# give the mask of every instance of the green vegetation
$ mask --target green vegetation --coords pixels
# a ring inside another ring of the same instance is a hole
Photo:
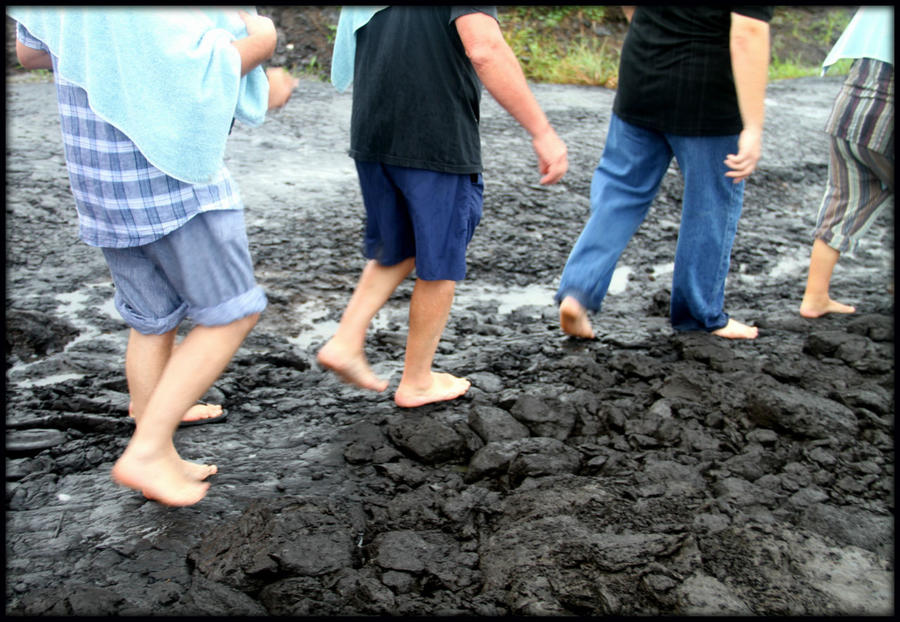
[[[527,78],[535,82],[594,85],[616,88],[620,48],[627,26],[619,6],[500,6],[500,17],[505,38],[519,59]],[[770,81],[819,75],[825,55],[843,31],[855,11],[855,7],[830,7],[824,11],[810,11],[803,7],[778,6],[772,20],[772,53],[769,72]],[[844,60],[829,69],[828,75],[846,75],[852,62]]]
[[[847,25],[855,12],[855,7],[839,7],[835,6],[812,20],[810,14],[801,7],[777,7],[771,23],[773,32],[772,43],[772,54],[769,74],[770,80],[786,79],[809,76],[817,76],[821,74],[821,64],[827,54]],[[828,75],[846,75],[853,61],[842,60],[829,69]]]
[[[571,84],[602,85],[615,88],[620,50],[611,44],[610,37],[598,36],[597,32],[604,32],[608,13],[618,11],[618,7],[592,6],[521,6],[501,8],[501,21],[506,40],[519,59],[527,78],[532,81]]]
[[[801,77],[820,76],[822,67],[820,63],[814,66],[803,65],[799,65],[792,61],[777,61],[773,59],[769,69],[769,77],[770,81],[785,79],[789,79]],[[828,76],[847,75],[852,64],[852,59],[842,59],[830,67],[827,73]]]
[[[23,82],[47,82],[52,81],[53,75],[51,71],[47,69],[26,70],[21,64],[16,63],[16,69]]]

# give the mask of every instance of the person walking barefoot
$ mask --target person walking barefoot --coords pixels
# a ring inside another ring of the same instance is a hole
[[[832,300],[829,292],[832,275],[841,254],[855,250],[864,232],[894,196],[894,138],[893,7],[860,7],[825,59],[822,72],[842,57],[855,59],[834,103],[824,129],[830,135],[830,155],[827,184],[818,212],[805,289],[799,309],[800,316],[816,319],[829,313],[854,314],[856,307]]]
[[[379,393],[390,383],[374,374],[364,353],[365,335],[373,318],[403,280],[415,271],[416,279],[409,305],[409,323],[403,372],[393,400],[400,407],[413,408],[457,398],[469,391],[469,380],[433,369],[435,353],[449,316],[457,282],[466,276],[466,250],[482,214],[483,187],[478,114],[481,85],[530,133],[543,185],[557,182],[568,169],[566,150],[530,91],[519,64],[500,31],[495,8],[434,6],[342,7],[332,63],[332,81],[340,91],[353,82],[350,155],[355,161],[366,211],[365,254],[368,259],[335,333],[317,353],[317,361],[347,383]]]
[[[101,248],[115,286],[115,307],[130,328],[124,367],[136,430],[110,472],[114,482],[141,492],[148,498],[170,506],[192,505],[204,498],[217,467],[183,460],[173,444],[174,432],[185,416],[197,416],[195,403],[220,375],[267,305],[266,296],[254,278],[240,197],[221,157],[233,119],[259,125],[267,108],[285,105],[296,83],[285,70],[258,67],[274,53],[277,33],[270,19],[246,12],[197,9],[173,15],[170,10],[89,7],[43,8],[16,7],[7,11],[17,22],[17,58],[26,69],[53,69],[67,166],[83,242]],[[178,326],[188,317],[196,324],[177,348],[173,347]],[[206,407],[206,415],[219,409]]]
[[[769,21],[774,13],[771,7],[640,6],[623,8],[630,27],[622,51],[617,91],[604,149],[591,183],[591,214],[568,257],[555,298],[559,306],[560,329],[567,335],[588,339],[595,338],[587,313],[600,311],[618,259],[646,216],[674,156],[684,179],[679,235],[676,246],[670,306],[670,323],[675,331],[705,331],[727,339],[755,339],[759,329],[734,320],[723,310],[724,291],[732,247],[743,203],[744,181],[753,173],[760,158],[769,51]]]

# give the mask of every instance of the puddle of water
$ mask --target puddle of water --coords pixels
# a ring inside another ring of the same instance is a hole
[[[497,311],[498,315],[505,315],[526,306],[549,307],[554,306],[555,286],[536,284],[520,287],[493,287],[467,281],[458,284],[454,298],[454,306],[462,308],[484,302],[492,302],[498,305]],[[295,307],[293,313],[295,317],[302,318],[304,325],[297,335],[287,338],[288,342],[302,350],[307,350],[315,343],[322,343],[334,334],[339,324],[338,320],[328,319],[335,312],[318,300],[311,300]],[[408,317],[408,310],[405,303],[398,300],[389,300],[386,306],[380,310],[373,320],[369,330],[373,331],[386,328],[392,321],[396,321],[405,328]],[[609,294],[614,295],[623,293],[627,288],[628,278],[632,271],[627,265],[615,269],[609,289]]]
[[[13,369],[10,369],[10,380],[14,380],[17,386],[23,388],[29,388],[43,386],[60,383],[70,380],[74,380],[83,378],[85,374],[75,373],[65,373],[31,379],[25,378],[17,380]],[[19,368],[15,372],[23,371],[25,366],[18,366]]]
[[[458,285],[454,299],[454,306],[458,305],[463,307],[486,302],[494,302],[498,304],[497,314],[506,314],[526,306],[552,306],[556,289],[543,285],[535,284],[522,287],[487,286],[464,281]]]
[[[803,248],[803,251],[791,256],[787,255],[781,257],[770,271],[768,277],[774,279],[790,276],[799,278],[805,275],[809,263],[808,250]]]
[[[335,333],[339,323],[330,319],[325,321],[314,322],[311,328],[305,328],[295,336],[287,338],[287,341],[301,350],[307,350],[311,347],[313,343],[323,343]]]
[[[631,268],[627,266],[622,266],[615,269],[611,279],[609,288],[608,289],[608,294],[617,295],[625,292],[628,282],[628,278],[632,272]]]
[[[302,318],[303,326],[299,333],[292,337],[288,337],[287,341],[302,350],[308,350],[313,343],[322,344],[335,333],[339,324],[338,320],[326,319],[335,311],[318,300],[312,300],[294,307],[293,317]],[[390,301],[377,313],[370,325],[369,331],[386,328],[396,314],[402,312],[405,323],[407,312],[406,308],[400,309],[400,301]]]
[[[671,275],[674,271],[674,262],[666,262],[668,263],[656,264],[652,267],[652,273],[655,278],[667,275]]]
[[[95,313],[106,315],[114,319],[122,319],[114,305],[113,297],[108,295],[104,297],[104,302],[99,306],[91,302],[94,290],[101,287],[109,290],[109,282],[86,284],[78,291],[55,294],[55,298],[59,304],[54,314],[69,321],[79,332],[77,336],[65,345],[64,351],[81,342],[93,339],[100,335],[101,331],[87,321],[81,318],[80,314],[84,309],[89,308]],[[41,386],[83,377],[81,374],[61,374],[37,379],[20,381],[21,386]],[[11,379],[19,373],[29,370],[32,366],[42,361],[18,362],[7,371]]]

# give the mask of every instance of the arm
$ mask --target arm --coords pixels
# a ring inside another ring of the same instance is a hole
[[[238,13],[245,23],[248,33],[247,37],[231,42],[238,50],[241,57],[241,76],[245,75],[263,62],[269,59],[274,53],[277,41],[277,33],[271,18],[257,15],[251,15],[243,10]],[[299,81],[291,76],[289,72],[283,68],[269,68],[265,71],[269,85],[268,110],[283,107],[290,98],[293,90],[297,85]]]
[[[251,15],[244,11],[238,11],[246,26],[248,36],[231,42],[237,48],[241,58],[241,76],[245,75],[273,55],[276,47],[277,35],[273,22],[270,18],[258,15]]]
[[[630,24],[635,9],[635,5],[624,5],[621,7],[628,23]]]
[[[738,144],[738,153],[729,155],[724,162],[732,170],[726,173],[736,183],[746,179],[755,169],[761,154],[761,146],[764,117],[764,103],[769,61],[769,24],[761,20],[731,13],[730,47],[731,59],[736,91],[743,125]]]
[[[52,69],[52,61],[49,53],[43,50],[35,49],[27,46],[17,39],[16,44],[16,52],[19,63],[27,70],[44,69]]]
[[[472,13],[460,17],[454,22],[466,52],[480,80],[498,103],[514,117],[532,137],[532,145],[538,157],[542,184],[553,184],[565,174],[568,166],[566,146],[556,134],[527,84],[523,72],[515,55],[504,39],[497,22],[492,16],[482,13]]]
[[[287,70],[282,67],[271,67],[266,69],[266,74],[269,84],[269,90],[268,109],[270,110],[284,106],[290,98],[293,90],[299,83],[299,79],[294,78]]]

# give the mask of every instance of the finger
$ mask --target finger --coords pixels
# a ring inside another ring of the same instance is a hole
[[[738,183],[749,177],[749,176],[752,171],[743,171],[739,172],[731,172],[725,173],[725,177],[731,177],[734,183]]]
[[[543,185],[548,185],[557,182],[564,174],[566,170],[566,166],[558,165],[548,169],[547,173],[541,178],[540,183]]]

